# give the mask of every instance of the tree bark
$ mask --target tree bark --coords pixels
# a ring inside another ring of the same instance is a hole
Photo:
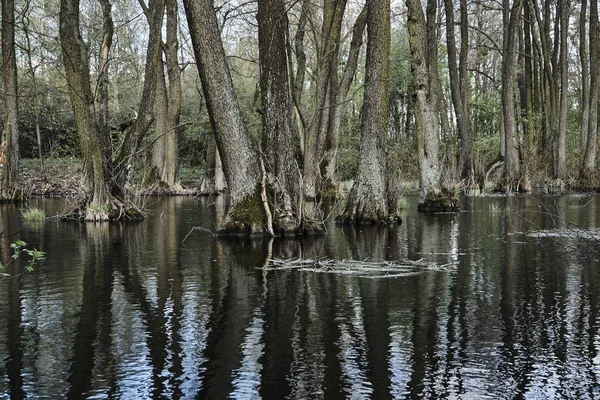
[[[111,5],[110,0],[100,0],[102,8],[103,30],[103,34],[98,59],[97,96],[98,112],[97,114],[100,143],[102,150],[102,154],[107,158],[106,163],[112,156],[112,152],[110,140],[109,113],[109,63],[114,31],[114,26],[112,18]]]
[[[178,192],[182,190],[179,178],[179,151],[178,147],[179,123],[182,105],[181,100],[181,73],[178,60],[178,42],[177,35],[178,29],[177,6],[176,0],[166,0],[166,42],[163,47],[166,61],[165,66],[160,59],[157,68],[157,75],[155,109],[155,131],[156,141],[153,147],[153,164],[158,182],[162,186],[172,192]],[[168,87],[165,78],[164,65],[167,69]]]
[[[568,100],[568,43],[568,24],[570,12],[569,0],[560,0],[558,4],[560,8],[560,42],[559,49],[560,77],[560,111],[558,125],[558,131],[556,147],[555,176],[558,179],[565,179],[567,176],[566,165],[566,140],[567,122]]]
[[[255,234],[264,234],[263,223],[266,217],[260,196],[262,175],[258,155],[253,147],[241,116],[241,112],[234,92],[233,85],[212,1],[184,0],[185,10],[209,116],[223,164],[223,168],[228,184],[228,212],[219,229],[223,233],[237,232]]]
[[[273,180],[274,196],[273,228],[275,232],[285,234],[298,232],[301,224],[302,192],[299,167],[295,157],[298,151],[291,127],[289,110],[291,105],[288,78],[286,44],[287,19],[283,0],[259,0],[257,13],[259,44],[260,78],[262,109],[262,147],[266,162],[266,171]]]
[[[584,186],[592,187],[596,185],[595,178],[596,155],[598,120],[598,106],[600,82],[598,78],[600,57],[600,51],[599,46],[600,36],[598,33],[599,26],[598,19],[598,4],[597,0],[590,0],[590,13],[589,44],[590,48],[589,53],[590,94],[589,99],[589,119],[587,139],[582,161],[582,166],[580,174],[580,179]]]
[[[164,8],[164,0],[150,0],[149,11],[151,15],[150,33],[143,94],[133,132],[128,132],[120,146],[121,150],[119,154],[113,156],[109,149],[108,131],[100,129],[90,82],[90,75],[88,49],[82,38],[80,24],[79,0],[60,0],[60,26],[59,31],[66,78],[82,153],[83,170],[81,183],[80,204],[76,213],[86,219],[99,221],[126,218],[139,218],[144,215],[127,199],[126,186],[131,160],[143,136],[148,129],[152,120],[153,95],[155,87],[155,69],[159,46],[155,41],[156,35],[160,33]],[[106,25],[109,6],[104,7],[104,20]],[[103,46],[102,51],[108,51],[109,47]]]
[[[348,197],[343,211],[338,220],[353,221],[357,223],[386,223],[394,220],[394,216],[390,216],[387,198],[387,187],[386,144],[388,127],[389,89],[390,25],[390,0],[373,0],[368,2],[367,21],[367,29],[368,37],[365,74],[365,81],[361,137],[357,177]]]
[[[579,52],[581,68],[581,113],[580,158],[580,173],[582,170],[584,157],[587,145],[587,138],[589,126],[589,118],[590,106],[589,101],[590,95],[589,78],[590,80],[589,67],[589,58],[587,38],[586,20],[587,16],[587,0],[582,0],[579,17]]]
[[[89,61],[87,47],[83,41],[80,32],[79,0],[61,0],[60,7],[60,26],[59,31],[66,78],[82,153],[83,172],[80,186],[81,192],[81,210],[87,220],[108,220],[112,200],[105,177],[104,164],[102,158],[98,127],[93,96],[90,83]]]
[[[329,115],[329,120],[327,132],[324,145],[324,153],[321,164],[321,174],[324,179],[324,185],[321,189],[322,192],[327,190],[336,191],[337,189],[336,169],[337,165],[337,153],[339,144],[340,130],[344,105],[357,69],[359,56],[367,17],[367,6],[365,5],[357,18],[353,27],[349,53],[342,78],[336,90]],[[337,68],[333,69],[337,74]]]
[[[455,34],[454,8],[452,0],[444,0],[446,15],[446,30],[448,61],[448,66],[450,78],[451,94],[456,116],[458,131],[460,140],[461,170],[460,174],[462,179],[468,179],[470,175],[471,167],[470,155],[471,151],[467,101],[468,100],[466,71],[468,48],[468,36],[466,6],[466,1],[462,0],[460,5],[461,11],[461,44],[460,61],[457,61],[457,54]]]
[[[437,93],[431,85],[432,79],[430,75],[432,71],[427,62],[427,51],[428,45],[426,31],[426,23],[420,0],[407,0],[409,41],[411,56],[411,66],[415,99],[415,127],[417,139],[417,150],[419,163],[421,192],[419,209],[425,211],[435,211],[438,207],[434,205],[442,195],[441,164],[438,153],[439,145],[439,139],[438,104]],[[433,205],[434,209],[430,209],[429,205]]]
[[[0,146],[0,201],[15,201],[19,197],[16,190],[19,159],[19,152],[18,99],[17,70],[15,48],[15,32],[14,28],[15,22],[15,5],[14,0],[3,0],[1,6],[2,21],[1,25],[2,37],[3,86],[4,92],[3,102],[4,110],[4,123],[2,133],[2,142]]]
[[[519,148],[517,132],[517,125],[515,107],[515,84],[517,61],[517,37],[520,24],[521,10],[523,5],[522,0],[514,0],[512,7],[504,12],[509,13],[509,19],[504,50],[504,54],[502,66],[502,108],[504,120],[505,138],[505,178],[508,185],[516,189],[519,184],[522,177],[519,154]]]
[[[111,170],[110,185],[111,193],[116,197],[128,200],[128,193],[126,189],[130,174],[131,165],[141,143],[154,121],[154,106],[157,83],[157,71],[162,63],[161,56],[161,47],[162,41],[161,36],[165,6],[165,0],[149,0],[147,8],[144,6],[149,26],[149,31],[144,74],[144,82],[135,120],[130,128],[126,130],[123,140],[120,145],[118,153],[113,156]]]
[[[307,196],[314,198],[319,191],[322,180],[319,167],[323,153],[325,134],[327,127],[332,99],[332,87],[331,82],[332,68],[337,68],[337,57],[343,17],[345,11],[347,0],[332,0],[323,2],[323,20],[321,30],[321,40],[318,46],[317,57],[315,100],[315,108],[305,132],[304,145],[304,191]]]

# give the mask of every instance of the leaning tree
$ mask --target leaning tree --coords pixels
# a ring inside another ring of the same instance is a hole
[[[102,113],[97,112],[92,88],[88,47],[83,38],[80,27],[80,0],[61,0],[59,15],[60,24],[59,31],[65,75],[82,153],[83,172],[80,187],[79,205],[74,214],[89,220],[99,221],[141,217],[141,213],[129,199],[126,187],[132,160],[143,138],[148,131],[153,120],[154,95],[156,84],[156,67],[159,61],[160,51],[160,35],[164,10],[164,0],[149,0],[150,26],[146,59],[144,84],[136,118],[124,133],[124,138],[117,151],[113,153],[110,143],[109,130],[101,127],[103,113],[108,111],[101,106]],[[100,51],[108,53],[110,40],[105,39]],[[101,68],[101,78],[109,66],[104,64]],[[109,59],[102,53],[99,58],[101,61]],[[111,29],[110,24],[105,23],[104,30]],[[104,84],[101,80],[99,87],[102,89]],[[106,22],[107,15],[105,11],[104,16]]]

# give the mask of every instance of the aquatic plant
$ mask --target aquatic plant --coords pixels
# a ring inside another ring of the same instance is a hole
[[[44,211],[40,209],[36,208],[29,208],[21,211],[21,215],[24,220],[27,221],[43,221],[46,217],[46,215]]]
[[[35,249],[31,249],[27,248],[27,243],[21,240],[18,240],[10,244],[13,254],[10,260],[6,265],[0,262],[0,282],[6,278],[12,277],[13,276],[5,272],[7,266],[24,255],[29,256],[29,262],[25,266],[23,271],[21,274],[25,272],[33,272],[35,265],[45,259],[46,253],[42,251]]]

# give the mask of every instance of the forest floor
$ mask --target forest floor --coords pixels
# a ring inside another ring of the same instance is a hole
[[[21,159],[20,163],[18,176],[20,181],[20,186],[24,191],[26,195],[33,196],[60,197],[73,197],[77,195],[82,172],[81,160],[74,158],[54,158],[45,160],[44,165],[45,174],[42,174],[41,166],[38,159]],[[181,166],[180,171],[182,184],[186,188],[184,193],[177,193],[191,195],[196,194],[202,177],[202,171],[200,167],[191,167]],[[157,187],[155,190],[143,190],[143,194],[169,194]],[[135,191],[139,186],[134,173],[133,186]]]

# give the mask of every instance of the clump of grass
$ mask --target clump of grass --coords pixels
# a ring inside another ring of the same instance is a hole
[[[398,199],[397,206],[398,210],[405,210],[409,208],[409,199],[403,196]]]
[[[489,212],[493,213],[497,213],[500,212],[500,204],[496,202],[492,202],[494,203],[489,203],[488,208],[489,208]]]
[[[28,209],[22,210],[21,213],[22,218],[26,221],[41,221],[45,220],[46,216],[45,212],[43,210],[36,208],[30,208]]]

